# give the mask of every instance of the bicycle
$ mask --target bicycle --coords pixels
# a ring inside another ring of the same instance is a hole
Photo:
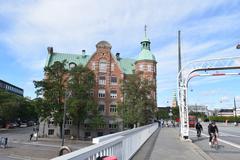
[[[213,148],[218,149],[218,145],[217,134],[215,133],[211,133],[212,138],[211,143],[211,148]]]
[[[197,134],[198,140],[201,136],[201,130],[197,129]]]

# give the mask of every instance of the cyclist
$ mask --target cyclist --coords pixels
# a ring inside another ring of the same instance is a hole
[[[218,132],[218,128],[215,123],[214,121],[208,125],[209,140],[209,145],[212,145],[212,140],[213,138],[217,138]]]
[[[195,127],[197,131],[197,136],[200,137],[201,136],[201,132],[203,129],[202,124],[201,126],[200,122],[197,122],[195,126]]]

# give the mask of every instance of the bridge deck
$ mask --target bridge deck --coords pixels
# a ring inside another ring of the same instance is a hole
[[[158,159],[165,160],[177,160],[175,159],[182,160],[187,160],[191,159],[198,160],[211,160],[211,158],[198,147],[190,142],[182,141],[180,140],[178,135],[179,133],[179,128],[161,128],[156,131],[142,147],[132,159],[133,160],[160,160]]]

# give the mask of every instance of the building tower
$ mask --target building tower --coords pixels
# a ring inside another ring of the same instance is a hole
[[[141,51],[135,62],[135,66],[136,72],[142,72],[143,74],[143,78],[148,79],[146,80],[152,81],[155,86],[155,90],[152,93],[152,95],[155,101],[155,104],[157,104],[156,101],[156,71],[157,73],[156,65],[157,63],[155,57],[152,53],[150,47],[151,42],[150,41],[147,37],[146,28],[146,24],[144,29],[145,33],[145,34],[143,39],[141,43]]]

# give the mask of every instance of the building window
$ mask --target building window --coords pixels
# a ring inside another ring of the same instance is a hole
[[[116,65],[112,64],[111,65],[111,71],[114,71],[114,66]]]
[[[116,105],[110,105],[110,112],[112,112],[116,113],[117,112],[117,108]]]
[[[67,119],[65,122],[65,124],[70,125],[72,125],[72,120],[71,119]]]
[[[91,132],[85,132],[85,138],[91,138]]]
[[[109,128],[112,129],[117,128],[117,124],[109,124]]]
[[[99,72],[104,72],[104,74],[107,70],[107,64],[106,60],[101,59],[99,62]]]
[[[99,104],[98,109],[99,112],[104,112],[104,107],[106,107],[102,104]]]
[[[99,85],[105,85],[106,83],[106,81],[105,76],[100,76],[99,79]]]
[[[153,70],[153,66],[151,65],[146,66],[149,68],[147,68],[148,72],[152,72]]]
[[[113,76],[111,76],[111,84],[114,84],[112,85],[117,84],[117,77]]]
[[[139,67],[140,72],[141,71],[144,71],[144,65],[141,64]]]
[[[110,97],[114,99],[117,98],[117,91],[115,90],[111,90],[110,95]]]
[[[66,135],[70,135],[70,131],[71,130],[67,129],[65,130],[64,131],[65,136]]]
[[[97,132],[97,137],[103,136],[103,132]]]
[[[75,63],[71,62],[70,64],[69,62],[69,68],[71,69],[77,66]]]
[[[54,129],[49,129],[48,131],[48,135],[54,135]]]
[[[89,92],[89,96],[93,96],[92,97],[94,96],[94,90],[92,88]]]
[[[85,122],[84,127],[85,129],[90,128],[89,124],[86,124]]]
[[[94,61],[92,64],[92,70],[95,70],[96,69],[96,65]]]
[[[99,99],[100,98],[104,98],[105,96],[105,90],[103,89],[99,89],[98,94]]]

